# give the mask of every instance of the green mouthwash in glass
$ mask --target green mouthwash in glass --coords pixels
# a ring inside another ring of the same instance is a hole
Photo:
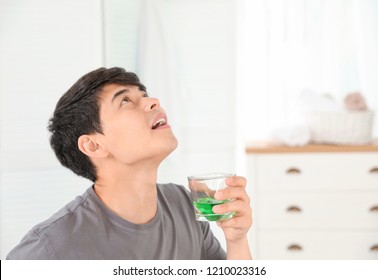
[[[206,198],[201,198],[193,203],[197,211],[197,216],[202,216],[206,218],[206,219],[210,221],[225,220],[231,218],[234,214],[233,212],[222,214],[216,214],[211,210],[214,206],[228,202],[230,201],[228,200],[216,200],[210,197],[204,197]]]

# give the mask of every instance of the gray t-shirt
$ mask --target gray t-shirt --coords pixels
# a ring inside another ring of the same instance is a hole
[[[158,210],[154,218],[146,224],[134,224],[127,221],[117,215],[104,205],[91,187],[81,196],[79,196],[47,220],[35,226],[8,255],[7,259],[136,259],[223,259],[227,256],[218,241],[213,235],[207,222],[199,222],[195,220],[194,212],[188,192],[181,186],[173,184],[158,184]]]

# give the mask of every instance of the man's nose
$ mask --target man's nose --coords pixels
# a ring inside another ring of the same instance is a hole
[[[160,103],[159,99],[155,98],[146,98],[147,102],[146,100],[147,103],[145,107],[145,111],[149,111],[160,107]]]

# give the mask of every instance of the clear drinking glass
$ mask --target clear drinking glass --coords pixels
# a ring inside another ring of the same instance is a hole
[[[191,194],[193,204],[195,209],[196,215],[196,220],[201,221],[211,221],[226,220],[232,218],[235,214],[235,212],[231,212],[222,214],[215,214],[211,209],[216,205],[226,203],[231,201],[231,199],[217,200],[214,197],[216,192],[227,187],[225,180],[230,177],[235,176],[235,174],[227,173],[207,173],[209,174],[204,174],[192,176],[188,176],[189,187]]]

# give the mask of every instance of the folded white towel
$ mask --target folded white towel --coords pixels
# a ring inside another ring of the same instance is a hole
[[[277,144],[291,146],[303,146],[309,143],[311,138],[310,130],[309,129],[307,125],[302,125],[299,124],[295,125],[289,125],[276,128],[272,130],[271,134],[271,138],[270,140]]]
[[[305,89],[300,92],[299,96],[299,100],[301,108],[305,111],[344,111],[343,107],[339,104],[329,95],[322,95],[308,89]]]

